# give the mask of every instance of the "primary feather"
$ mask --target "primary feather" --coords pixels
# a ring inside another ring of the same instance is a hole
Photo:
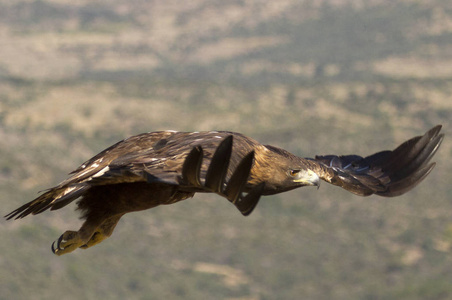
[[[443,136],[439,125],[429,130],[425,135],[412,138],[392,151],[382,151],[366,157],[355,155],[339,156],[335,155],[317,156],[313,159],[298,157],[281,148],[262,144],[239,133],[223,131],[193,132],[160,131],[136,135],[112,145],[78,167],[69,178],[45,192],[37,198],[6,215],[7,219],[24,217],[30,214],[37,214],[49,209],[59,209],[79,198],[78,207],[86,220],[79,231],[67,231],[51,246],[54,253],[61,255],[79,248],[88,248],[100,242],[111,234],[123,214],[150,208],[163,204],[171,204],[191,197],[197,192],[215,193],[229,200],[244,215],[249,215],[257,204],[261,196],[279,193],[303,186],[318,185],[320,179],[343,188],[357,195],[365,196],[373,194],[390,197],[400,195],[410,190],[425,178],[435,166],[430,160],[440,146]]]

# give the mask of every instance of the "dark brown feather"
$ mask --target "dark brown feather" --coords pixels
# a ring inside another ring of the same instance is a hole
[[[373,194],[388,197],[398,196],[412,189],[426,177],[431,171],[436,164],[429,162],[438,149],[445,135],[439,133],[441,129],[440,124],[427,132],[422,136],[415,137],[403,143],[393,151],[382,151],[364,158],[356,155],[338,156],[334,155],[320,156],[316,156],[316,161],[322,164],[318,166],[319,173],[323,179],[333,184],[359,195],[365,196]]]
[[[94,245],[111,235],[119,219],[126,213],[174,203],[191,197],[198,192],[215,193],[229,200],[245,216],[250,214],[256,206],[261,196],[279,193],[308,185],[319,185],[319,178],[359,195],[365,196],[373,194],[389,197],[401,195],[414,187],[430,173],[435,164],[429,162],[438,149],[444,136],[440,132],[441,126],[436,126],[424,135],[410,139],[392,151],[382,151],[366,157],[355,155],[338,156],[334,155],[318,156],[314,159],[298,157],[281,148],[262,144],[239,133],[227,132],[185,132],[163,131],[140,134],[121,141],[106,149],[84,163],[71,173],[70,177],[55,187],[48,190],[32,201],[23,205],[7,215],[7,219],[24,217],[30,214],[37,214],[49,209],[53,210],[60,209],[78,198],[78,207],[86,220],[79,231],[66,231],[52,246],[52,251],[58,255],[68,253],[79,247],[84,249]]]

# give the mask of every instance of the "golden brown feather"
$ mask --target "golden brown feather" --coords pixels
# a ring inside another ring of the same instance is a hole
[[[79,198],[78,206],[85,221],[79,231],[66,231],[52,246],[52,251],[59,256],[79,248],[85,249],[95,245],[111,235],[120,218],[126,213],[148,209],[159,205],[170,204],[192,197],[196,192],[215,193],[227,199],[244,215],[250,214],[258,203],[261,195],[271,195],[304,186],[318,186],[320,179],[362,196],[374,194],[382,196],[398,196],[412,189],[430,173],[436,163],[428,163],[440,146],[443,137],[439,124],[424,135],[410,139],[392,151],[382,151],[366,157],[354,155],[339,156],[335,155],[318,156],[314,159],[298,157],[281,148],[262,144],[239,133],[222,131],[198,132],[186,132],[164,131],[141,134],[121,141],[99,153],[76,169],[67,180],[50,189],[34,200],[25,204],[7,215],[7,219],[24,217],[30,214],[37,214],[49,209],[59,209]]]

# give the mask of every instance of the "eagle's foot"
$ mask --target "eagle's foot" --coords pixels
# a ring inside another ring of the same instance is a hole
[[[81,246],[79,248],[86,249],[95,245],[101,242],[109,236],[105,236],[102,232],[96,231],[98,232],[95,232],[89,241],[85,244]]]
[[[52,252],[57,255],[59,256],[64,254],[69,253],[80,247],[80,246],[85,243],[80,239],[79,233],[75,231],[67,231],[61,235],[60,238],[52,243]]]

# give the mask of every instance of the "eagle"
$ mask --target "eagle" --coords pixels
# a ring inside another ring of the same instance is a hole
[[[340,187],[354,194],[362,196],[377,195],[387,197],[399,196],[412,189],[432,171],[436,163],[430,161],[442,142],[444,135],[440,133],[441,125],[437,125],[421,136],[417,136],[404,142],[394,150],[381,151],[366,157],[355,155],[325,155],[312,158],[302,158],[278,147],[262,144],[240,133],[225,131],[187,132],[169,131],[160,131],[141,134],[124,139],[101,152],[70,173],[70,177],[54,187],[47,190],[35,199],[6,215],[7,219],[22,218],[30,214],[38,214],[48,210],[57,210],[78,199],[77,209],[81,211],[84,222],[78,231],[65,231],[52,245],[53,254],[60,255],[69,253],[78,248],[86,249],[99,243],[110,236],[121,217],[127,213],[149,209],[161,205],[167,205],[193,197],[195,193],[215,193],[227,199],[245,216],[251,213],[262,196],[275,194],[306,186],[319,186],[321,180]]]

